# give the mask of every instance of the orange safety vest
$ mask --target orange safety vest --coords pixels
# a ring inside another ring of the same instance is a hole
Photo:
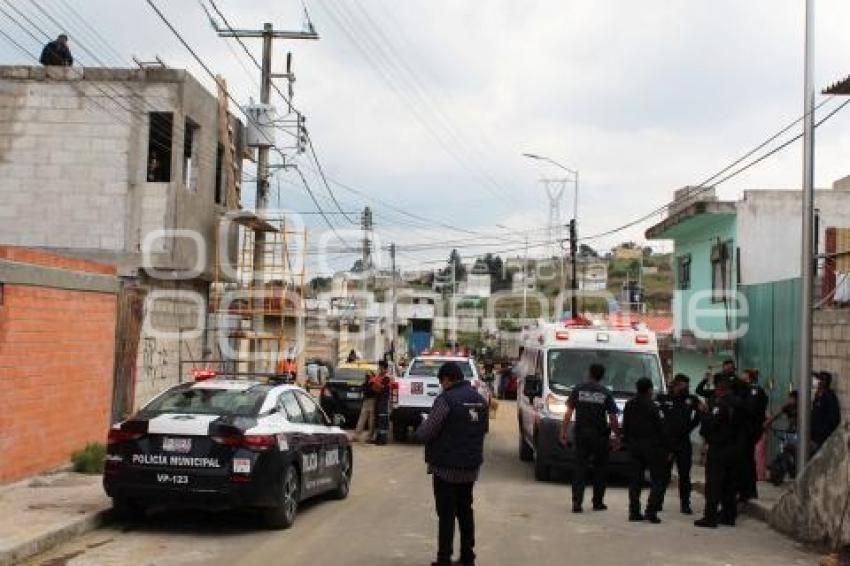
[[[276,373],[279,374],[291,373],[293,374],[297,373],[297,364],[293,361],[284,359],[279,361],[276,369]]]

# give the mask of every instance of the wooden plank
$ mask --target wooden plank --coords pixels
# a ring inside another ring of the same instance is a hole
[[[219,74],[216,78],[218,95],[219,123],[219,140],[223,148],[223,159],[222,170],[227,172],[226,181],[226,206],[230,209],[240,208],[241,203],[237,177],[238,169],[234,156],[234,147],[232,129],[230,125],[230,115],[228,111],[227,85],[225,79]]]

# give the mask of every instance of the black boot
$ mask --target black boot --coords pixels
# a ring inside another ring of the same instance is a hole
[[[631,522],[639,522],[643,521],[647,518],[639,512],[631,512],[630,511],[628,520]]]
[[[694,525],[697,527],[708,528],[717,528],[718,525],[716,520],[710,519],[706,517],[702,517],[704,518],[694,521]]]
[[[652,524],[660,524],[661,522],[660,518],[658,516],[655,512],[647,512],[645,516],[647,521]]]

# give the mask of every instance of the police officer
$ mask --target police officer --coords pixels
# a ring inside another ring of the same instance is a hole
[[[680,373],[675,375],[670,387],[670,394],[658,394],[658,400],[664,415],[665,431],[671,453],[671,457],[668,462],[667,471],[669,478],[674,462],[677,469],[680,504],[681,513],[688,515],[692,514],[691,499],[692,484],[690,475],[693,459],[691,437],[691,433],[700,424],[700,416],[699,411],[700,401],[696,396],[689,393],[689,376]]]
[[[641,521],[646,520],[655,525],[661,522],[658,516],[668,479],[666,467],[669,454],[663,424],[664,418],[660,405],[653,400],[653,384],[649,378],[639,378],[636,383],[637,396],[627,402],[624,410],[622,432],[624,442],[630,458],[629,509],[629,521]],[[647,469],[649,470],[651,487],[645,514],[641,514],[640,494]]]
[[[701,416],[701,434],[705,437],[708,447],[706,466],[706,504],[703,518],[694,522],[697,527],[717,528],[718,523],[734,526],[737,514],[736,503],[736,489],[741,467],[740,462],[740,440],[742,432],[742,413],[738,398],[732,394],[729,379],[725,376],[719,376],[715,379],[713,399],[710,407],[703,410]]]
[[[767,394],[758,382],[759,373],[757,369],[746,369],[742,374],[742,396],[744,428],[742,432],[742,466],[738,489],[740,502],[745,502],[758,497],[757,488],[757,474],[755,458],[755,450],[764,430],[764,424],[769,401]]]
[[[572,485],[573,512],[581,514],[589,466],[592,460],[595,471],[593,483],[593,510],[602,511],[607,509],[604,500],[607,478],[611,432],[613,431],[615,439],[619,437],[619,427],[617,419],[618,409],[610,391],[601,384],[605,371],[601,364],[593,364],[589,367],[586,381],[572,389],[567,401],[567,407],[562,426],[559,441],[562,446],[567,446],[569,428],[574,412],[576,416],[574,449],[576,464]]]
[[[453,552],[454,524],[457,519],[460,532],[460,565],[470,566],[475,564],[474,543],[473,490],[483,459],[483,441],[489,426],[488,408],[485,399],[464,379],[462,369],[455,362],[445,362],[437,372],[443,391],[434,401],[430,414],[417,431],[417,438],[425,443],[425,459],[428,465],[428,473],[433,475],[433,489],[439,524],[438,551],[437,560],[431,566],[450,566]]]
[[[722,377],[726,378],[730,387],[733,392],[740,393],[739,388],[740,381],[737,375],[737,368],[733,359],[727,359],[722,362],[721,371],[712,375],[709,371],[705,377],[697,386],[695,391],[697,395],[704,398],[709,402],[712,398],[716,380]]]
[[[390,406],[391,380],[389,372],[389,365],[387,361],[382,359],[378,363],[378,375],[374,378],[376,383],[375,392],[375,420],[374,443],[379,445],[383,445],[387,443],[389,435],[389,420]]]

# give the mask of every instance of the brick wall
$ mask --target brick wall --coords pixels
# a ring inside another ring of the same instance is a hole
[[[0,307],[0,483],[15,480],[60,466],[68,462],[71,453],[92,441],[103,442],[109,425],[116,310],[116,296],[111,293],[67,289],[5,282]],[[77,260],[70,260],[41,252],[11,248],[0,248],[0,265],[11,260],[18,264],[59,268],[68,273],[92,273],[100,275],[114,273],[114,267]]]
[[[833,384],[840,401],[843,421],[850,421],[850,310],[846,309],[815,310],[814,325],[814,352],[813,369],[833,372]]]

